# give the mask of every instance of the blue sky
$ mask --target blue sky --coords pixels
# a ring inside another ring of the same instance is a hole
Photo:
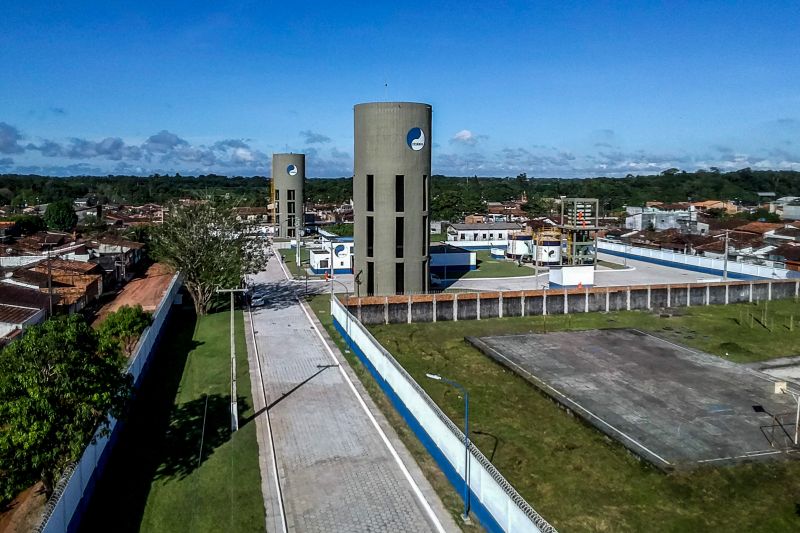
[[[659,172],[667,168],[800,168],[800,2],[403,2],[163,2],[18,2],[3,7],[0,19],[0,172],[34,172],[54,175],[169,172],[268,175],[271,152],[305,151],[308,176],[341,176],[352,174],[352,108],[355,103],[381,100],[418,101],[433,104],[433,172],[451,175],[581,177]]]

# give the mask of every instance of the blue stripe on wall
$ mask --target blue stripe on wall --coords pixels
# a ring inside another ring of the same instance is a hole
[[[338,332],[368,370],[390,400],[392,404],[437,463],[444,474],[459,494],[463,494],[464,486],[464,481],[428,434],[391,387],[377,371],[358,345],[353,341],[335,317],[332,322]],[[470,501],[471,511],[487,531],[500,533],[504,531],[500,525],[472,491],[470,491]]]
[[[674,268],[710,274],[720,276],[724,274],[722,270],[713,269],[663,260],[629,253],[621,252],[613,250],[598,248],[598,252],[621,257],[626,257],[632,259],[650,263],[658,264]],[[728,277],[734,279],[750,280],[759,279],[771,279],[767,277],[756,276],[737,273],[728,271]]]

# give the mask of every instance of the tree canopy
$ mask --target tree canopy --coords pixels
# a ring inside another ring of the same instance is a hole
[[[217,202],[202,201],[186,204],[173,204],[163,223],[154,228],[151,238],[151,246],[154,255],[158,260],[171,266],[182,273],[185,285],[193,300],[196,312],[201,315],[207,312],[217,288],[239,287],[246,275],[260,271],[267,264],[266,241],[260,234],[248,235],[248,223],[237,220],[230,207]]]
[[[625,177],[591,177],[566,179],[533,177],[530,172],[504,178],[431,176],[431,219],[453,219],[482,209],[485,202],[518,199],[524,191],[529,198],[556,198],[560,195],[601,198],[604,211],[620,209],[623,205],[642,205],[649,200],[672,202],[709,199],[734,200],[753,205],[758,201],[757,191],[773,191],[778,196],[800,195],[800,172],[785,170],[754,170],[747,168],[726,172],[716,167],[689,172],[672,168],[649,175],[629,175]],[[0,198],[7,200],[13,209],[21,210],[24,206],[80,197],[94,197],[98,202],[137,205],[149,202],[164,204],[179,198],[203,198],[211,195],[238,199],[239,205],[266,206],[269,201],[270,179],[265,177],[228,177],[215,175],[185,176],[176,175],[128,176],[79,176],[60,178],[26,175],[0,174]],[[351,199],[353,192],[351,177],[329,179],[306,179],[304,188],[306,202],[341,204]]]
[[[26,330],[25,334],[0,352],[0,469],[0,503],[13,497],[17,491],[41,479],[49,494],[66,466],[78,458],[98,427],[107,427],[108,413],[116,417],[120,415],[130,391],[130,377],[124,370],[121,350],[100,344],[98,334],[78,315],[54,318]]]
[[[44,220],[50,229],[61,231],[68,231],[73,229],[77,223],[78,219],[70,200],[62,200],[48,204],[44,216]]]
[[[140,304],[135,306],[124,306],[107,316],[98,329],[100,344],[112,350],[119,350],[127,358],[131,357],[142,333],[151,324],[151,315],[143,310]]]

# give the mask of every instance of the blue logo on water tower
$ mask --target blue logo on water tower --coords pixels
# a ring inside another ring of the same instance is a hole
[[[424,147],[425,143],[425,135],[423,131],[419,128],[412,128],[407,135],[407,143],[410,148],[415,151],[419,151]]]
[[[287,173],[291,176],[293,176],[297,174],[298,170],[297,166],[293,164],[292,164],[287,167]]]

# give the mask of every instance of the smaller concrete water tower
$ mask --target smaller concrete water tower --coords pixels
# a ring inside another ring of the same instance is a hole
[[[295,238],[303,235],[304,214],[305,154],[286,153],[284,154],[273,154],[272,161],[272,200],[274,207],[274,220],[277,230],[276,236],[284,238]]]

